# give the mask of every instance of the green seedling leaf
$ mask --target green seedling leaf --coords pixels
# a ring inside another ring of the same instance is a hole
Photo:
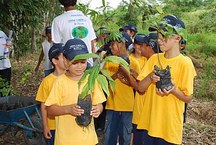
[[[105,58],[104,61],[112,62],[117,64],[121,64],[126,70],[128,73],[129,75],[130,73],[130,69],[129,65],[125,60],[120,57],[116,56],[109,56]]]
[[[85,71],[78,83],[78,87],[80,88],[80,86],[83,80],[85,80],[86,77],[88,77],[86,76],[90,74],[91,70],[92,69],[87,69],[89,70],[85,70]]]
[[[88,79],[88,83],[90,91],[91,93],[93,89],[94,88],[95,80],[97,77],[99,73],[100,69],[100,65],[96,65],[96,66],[92,68]]]
[[[86,95],[87,96],[89,92],[89,87],[88,83],[86,83],[82,90],[81,94],[81,98],[84,99],[85,99]]]
[[[98,58],[99,56],[97,54],[93,53],[87,53],[85,54],[81,54],[74,57],[75,58],[71,60],[72,62],[78,60],[85,59],[94,58]]]
[[[99,74],[97,78],[98,83],[100,84],[103,90],[107,95],[108,97],[109,95],[108,83],[106,77],[100,74]]]
[[[114,93],[115,86],[115,82],[110,75],[107,70],[103,69],[102,68],[101,73],[108,79],[110,86],[111,89]]]

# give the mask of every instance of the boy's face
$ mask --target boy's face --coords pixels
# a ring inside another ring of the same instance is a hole
[[[140,54],[141,54],[141,52],[142,44],[140,44],[134,43],[134,45],[135,53]]]
[[[158,41],[159,47],[162,52],[165,52],[172,49],[173,48],[175,47],[173,46],[179,45],[179,41],[178,37],[180,36],[176,35],[173,35],[167,38],[163,38],[165,37],[160,33],[158,35]]]
[[[118,56],[119,54],[118,42],[117,41],[113,41],[110,46],[110,47],[112,54]]]
[[[68,70],[70,75],[72,76],[70,77],[75,77],[82,76],[85,70],[86,70],[87,64],[87,60],[85,59],[81,60],[78,60],[73,62],[69,62],[69,66]]]
[[[145,43],[141,46],[141,55],[145,57],[148,57],[149,53],[149,49],[151,49],[151,47]]]

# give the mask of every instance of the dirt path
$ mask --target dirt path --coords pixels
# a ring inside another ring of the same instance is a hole
[[[188,107],[188,114],[187,121],[184,126],[183,141],[183,145],[216,145],[216,101],[208,101],[194,98],[192,102]],[[32,56],[21,58],[19,62],[16,61],[12,61],[13,67],[13,79],[12,83],[14,87],[20,95],[25,96],[35,96],[40,82],[43,77],[43,72],[42,70],[43,64],[41,64],[41,67],[38,73],[34,73],[34,68],[36,64],[37,56],[36,58]],[[10,136],[9,132],[3,135],[0,135],[0,145],[22,145],[24,144],[22,135],[22,131],[18,131],[15,137]],[[100,141],[99,145],[102,145],[103,133],[98,133]]]

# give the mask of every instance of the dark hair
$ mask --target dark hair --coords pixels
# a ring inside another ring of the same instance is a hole
[[[75,6],[77,2],[77,0],[59,0],[60,3],[65,7],[71,6]]]

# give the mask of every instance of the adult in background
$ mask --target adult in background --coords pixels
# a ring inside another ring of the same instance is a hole
[[[44,41],[42,43],[42,48],[39,58],[38,62],[36,66],[35,71],[37,72],[41,63],[43,59],[44,58],[45,58],[44,67],[44,72],[45,76],[46,76],[53,72],[53,67],[49,59],[48,54],[50,48],[52,43],[51,32],[51,26],[47,26],[45,30],[46,37]]]
[[[55,43],[61,43],[65,44],[69,39],[78,38],[84,41],[87,46],[89,53],[95,52],[94,45],[94,39],[96,39],[96,36],[94,31],[92,22],[89,17],[85,16],[82,11],[76,10],[75,5],[76,7],[77,0],[59,0],[60,3],[64,6],[65,12],[55,18],[54,19],[52,23],[52,41]],[[89,59],[88,62],[88,67],[93,66],[93,59]]]
[[[10,49],[12,45],[11,44],[11,40],[9,40],[7,36],[4,32],[0,30],[0,74],[1,82],[3,78],[3,80],[5,85],[5,82],[9,84],[7,85],[10,85],[11,77],[11,63],[9,57],[9,49]],[[4,94],[0,93],[0,97],[1,96]],[[4,86],[0,86],[0,90],[2,87]]]

